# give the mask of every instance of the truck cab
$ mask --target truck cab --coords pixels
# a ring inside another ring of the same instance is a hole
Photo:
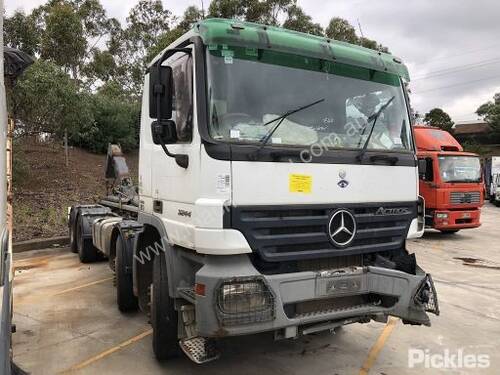
[[[479,227],[481,208],[484,202],[484,184],[482,178],[480,159],[478,155],[472,153],[464,152],[462,147],[451,134],[438,128],[426,126],[415,126],[414,130],[418,153],[418,158],[426,164],[425,173],[420,173],[420,193],[424,196],[426,204],[426,226],[440,230],[444,233],[454,233],[462,229]]]
[[[415,255],[406,250],[406,240],[424,234],[424,202],[418,192],[418,171],[405,83],[409,80],[407,67],[395,56],[323,38],[269,26],[231,20],[209,19],[202,21],[154,58],[145,75],[141,120],[137,208],[125,207],[122,197],[106,203],[108,207],[80,206],[70,212],[70,233],[75,233],[75,250],[85,256],[88,240],[105,253],[117,277],[117,301],[121,312],[137,307],[150,315],[153,328],[153,349],[159,361],[173,357],[179,347],[197,364],[217,357],[213,345],[218,338],[269,331],[278,339],[293,338],[355,322],[386,321],[389,315],[401,317],[406,324],[431,325],[427,312],[440,313],[431,276],[418,266]],[[116,209],[129,210],[126,218]],[[133,207],[134,198],[125,203]]]

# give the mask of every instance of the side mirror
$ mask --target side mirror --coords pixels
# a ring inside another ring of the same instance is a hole
[[[177,136],[176,125],[173,120],[157,120],[152,122],[151,127],[152,136],[154,144],[172,144],[177,142]]]
[[[419,175],[421,178],[427,175],[427,160],[425,159],[418,159],[418,171]]]
[[[161,66],[159,68],[155,65],[150,68],[149,93],[149,113],[151,118],[157,119],[161,122],[163,120],[169,120],[172,116],[172,69],[168,66]]]

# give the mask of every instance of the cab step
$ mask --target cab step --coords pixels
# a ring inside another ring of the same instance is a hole
[[[180,340],[179,344],[184,353],[186,354],[189,359],[198,364],[203,364],[217,359],[220,357],[220,353],[217,349],[214,339],[197,336],[198,337],[194,337]]]

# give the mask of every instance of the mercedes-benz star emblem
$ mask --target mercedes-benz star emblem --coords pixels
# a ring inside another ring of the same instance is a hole
[[[334,212],[331,217],[329,223],[328,227],[330,239],[334,246],[339,247],[345,247],[349,245],[353,240],[355,236],[356,232],[356,222],[354,217],[352,213],[343,209],[341,209]]]

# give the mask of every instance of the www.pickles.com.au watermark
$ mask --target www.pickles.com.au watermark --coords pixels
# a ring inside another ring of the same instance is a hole
[[[415,368],[442,369],[484,369],[490,367],[490,357],[488,354],[480,353],[474,353],[469,350],[466,350],[462,348],[455,350],[445,349],[441,352],[434,352],[429,349],[410,348],[408,351],[408,368]]]

